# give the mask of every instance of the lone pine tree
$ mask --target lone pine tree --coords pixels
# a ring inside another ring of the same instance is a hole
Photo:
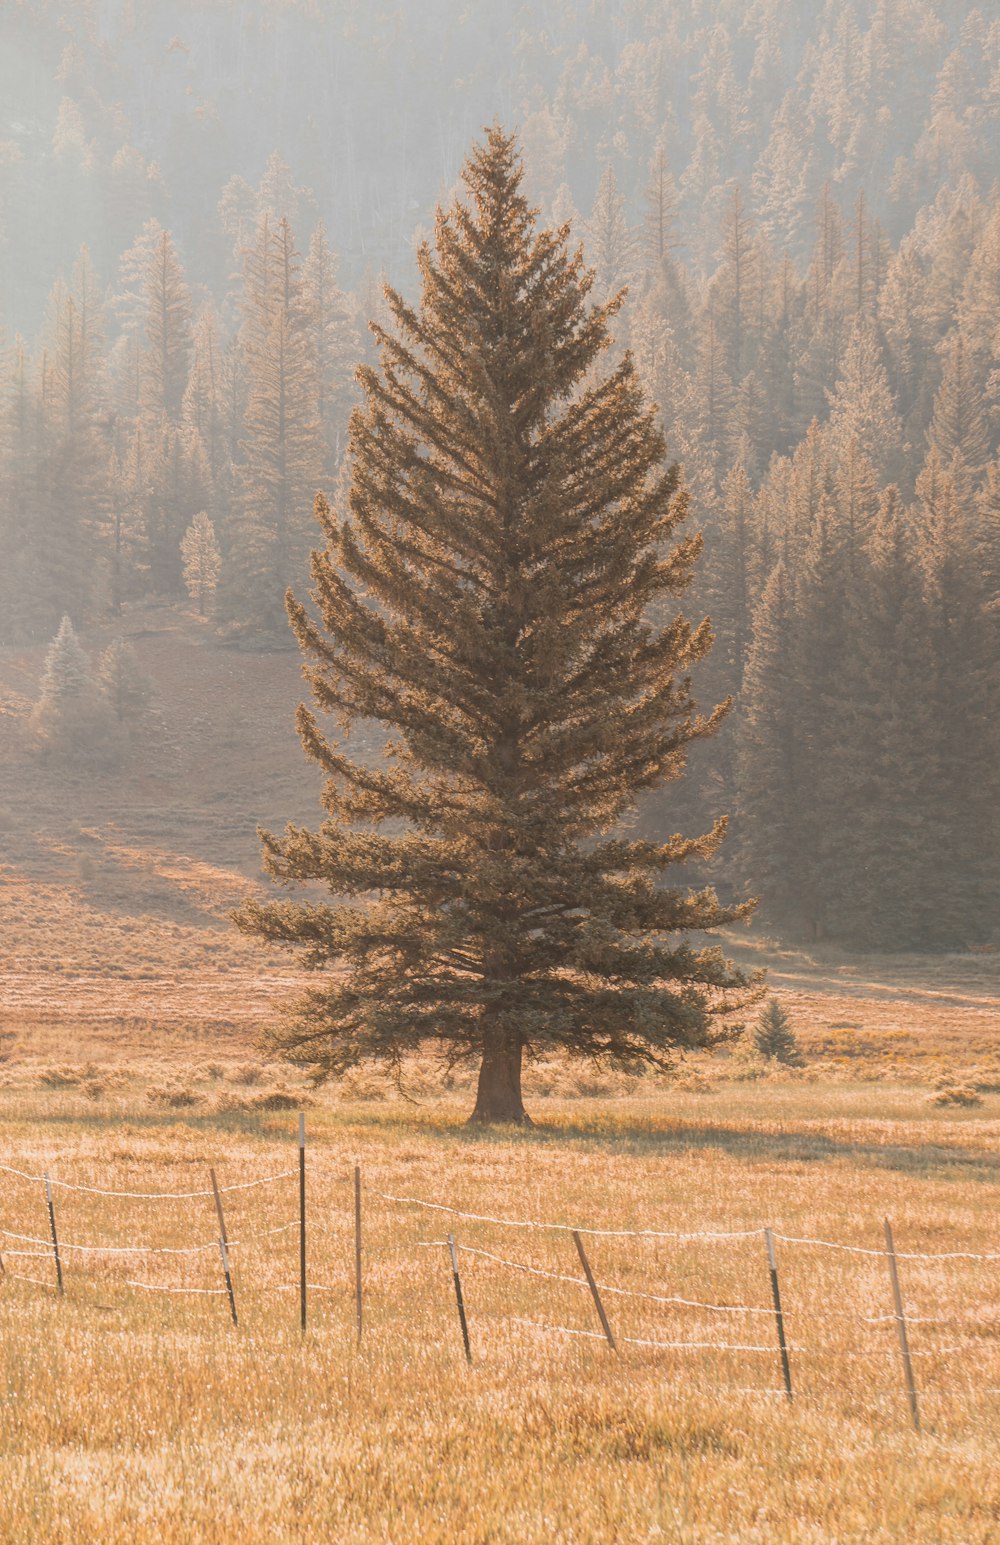
[[[329,1074],[375,1059],[398,1071],[404,1054],[435,1046],[447,1064],[479,1066],[474,1121],[526,1122],[521,1089],[523,1056],[554,1050],[624,1065],[663,1065],[673,1047],[709,1045],[729,1034],[719,1016],[747,999],[749,982],[711,943],[691,937],[742,916],[708,891],[692,893],[658,883],[667,870],[719,846],[725,822],[701,838],[636,842],[615,829],[641,793],[681,773],[686,744],[715,730],[724,708],[699,718],[684,672],[710,648],[710,625],[651,621],[687,583],[701,542],[673,539],[686,510],[676,468],[664,469],[664,441],[627,355],[609,375],[596,370],[618,302],[589,303],[592,275],[568,248],[568,231],[539,231],[523,195],[515,142],[494,127],[463,168],[470,199],[438,215],[434,248],[421,249],[422,298],[416,309],[387,289],[392,326],[375,328],[382,365],[358,372],[366,402],[351,418],[347,510],[315,505],[327,544],[311,561],[318,621],[291,595],[287,604],[316,704],[348,730],[357,719],[378,720],[393,732],[383,767],[355,762],[305,706],[297,716],[304,749],[326,772],[323,827],[263,835],[265,866],[278,882],[322,881],[331,901],[246,903],[236,917],[243,931],[304,949],[306,964],[332,973],[295,1008],[282,1036],[287,1052]]]
[[[753,1030],[753,1045],[757,1052],[766,1059],[793,1065],[801,1062],[797,1040],[788,1013],[777,998],[770,997],[760,1013]]]

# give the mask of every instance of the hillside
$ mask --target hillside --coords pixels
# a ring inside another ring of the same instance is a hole
[[[208,630],[178,611],[148,609],[128,617],[125,632],[154,685],[156,716],[149,743],[120,768],[66,767],[46,762],[30,751],[27,720],[42,667],[44,648],[5,650],[0,655],[0,801],[2,909],[0,1015],[6,1023],[28,1021],[114,1032],[148,1026],[159,1032],[254,1028],[288,974],[242,940],[228,920],[228,910],[261,879],[255,826],[309,817],[315,810],[318,781],[301,756],[292,721],[301,686],[296,652],[247,654],[217,648]],[[94,654],[108,639],[97,631],[83,639]]]
[[[317,819],[319,776],[301,754],[292,720],[302,689],[297,652],[243,652],[220,647],[209,628],[181,610],[144,608],[127,614],[125,631],[155,687],[157,719],[148,747],[120,768],[59,767],[31,753],[27,723],[46,652],[42,647],[0,649],[0,1031],[17,1032],[19,1057],[161,1055],[196,1040],[221,1038],[243,1049],[301,980],[291,959],[266,953],[235,932],[227,913],[250,889],[263,886],[255,828]],[[958,1066],[988,1079],[1000,1061],[1000,954],[974,952],[938,955],[867,955],[787,949],[756,931],[730,936],[725,945],[744,960],[767,965],[771,983],[792,1010],[808,1047],[842,1071],[905,1069],[930,1077]],[[95,630],[83,643],[95,655],[110,635]],[[378,732],[370,731],[364,748],[377,755]]]

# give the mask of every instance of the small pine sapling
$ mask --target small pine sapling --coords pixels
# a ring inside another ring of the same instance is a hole
[[[770,997],[762,1010],[753,1031],[753,1045],[756,1052],[765,1059],[791,1065],[800,1065],[802,1060],[796,1037],[786,1010],[776,998]]]
[[[59,755],[96,750],[105,746],[110,725],[108,708],[97,686],[89,657],[80,644],[68,614],[63,619],[46,655],[41,684],[41,693],[32,715],[32,725],[46,749]]]

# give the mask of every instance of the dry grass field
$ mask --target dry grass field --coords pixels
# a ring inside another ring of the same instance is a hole
[[[160,755],[96,777],[35,762],[23,740],[41,652],[0,653],[0,1165],[110,1192],[201,1192],[147,1199],[54,1188],[67,1291],[57,1295],[42,1184],[0,1169],[0,1540],[16,1542],[499,1542],[503,1541],[984,1542],[1000,1541],[1000,1259],[936,1258],[949,1252],[1000,1253],[1000,954],[888,959],[790,951],[743,932],[726,944],[767,967],[807,1055],[803,1069],[768,1073],[740,1054],[689,1059],[672,1079],[631,1079],[544,1063],[527,1078],[535,1131],[485,1134],[463,1128],[471,1092],[414,1067],[405,1101],[366,1073],[314,1092],[295,1071],[268,1063],[256,1038],[298,979],[287,958],[266,959],[232,932],[226,912],[258,880],[254,826],[313,815],[316,784],[290,733],[299,671],[294,656],[247,657],[210,648],[194,622],[149,616],[133,639],[161,697]],[[569,1233],[476,1221],[387,1198],[420,1198],[495,1218],[657,1232],[666,1237],[591,1236],[587,1248],[620,1349],[606,1347]],[[910,1426],[881,1234],[884,1215],[894,1222],[923,1423]],[[295,1112],[305,1107],[309,1130],[309,1329],[298,1331]],[[207,1180],[211,1164],[225,1187],[280,1173],[280,1180],[226,1194],[240,1325],[229,1322]],[[796,1400],[783,1399],[763,1234],[775,1229]],[[364,1173],[364,1338],[354,1334],[352,1169]],[[459,1245],[474,1356],[463,1357],[445,1237],[453,1228]],[[855,1245],[869,1255],[794,1240]]]
[[[55,1189],[59,1234],[67,1244],[208,1247],[191,1255],[63,1252],[66,1296],[56,1296],[51,1254],[10,1234],[47,1237],[43,1187],[0,1174],[7,1275],[0,1289],[3,1539],[14,1541],[612,1541],[996,1541],[1000,1532],[1000,1481],[994,1460],[1000,1400],[1000,1262],[900,1259],[924,1428],[910,1429],[885,1259],[778,1240],[796,1402],[783,1400],[761,1227],[879,1250],[887,1212],[901,1252],[998,1251],[1000,1096],[970,1110],[929,1105],[925,1089],[908,1084],[761,1081],[613,1096],[535,1096],[536,1132],[474,1136],[460,1126],[468,1091],[456,1090],[413,1106],[323,1094],[309,1106],[310,1327],[303,1339],[297,1325],[296,1178],[226,1194],[240,1326],[228,1320],[210,1196],[150,1201]],[[253,1108],[274,1095],[265,1069],[183,1065],[193,1106],[169,1105],[169,1069],[111,1068],[104,1093],[13,1068],[1,1095],[5,1163],[112,1191],[206,1191],[210,1163],[226,1186],[289,1170],[296,1164],[294,1112]],[[691,1304],[604,1293],[619,1352],[605,1346],[586,1286],[567,1234],[478,1223],[381,1196],[431,1199],[493,1217],[680,1233],[756,1231],[736,1239],[588,1238],[591,1263],[600,1284]],[[354,1334],[351,1168],[356,1159],[364,1176],[364,1337]],[[444,1236],[453,1228],[459,1246],[474,1356],[464,1361]],[[540,1277],[473,1253],[472,1249],[559,1275]]]

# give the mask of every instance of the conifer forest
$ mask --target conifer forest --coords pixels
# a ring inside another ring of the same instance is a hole
[[[687,778],[639,801],[638,826],[657,839],[731,815],[728,839],[706,874],[731,899],[759,896],[762,922],[779,935],[905,949],[981,944],[993,937],[1000,890],[997,782],[1000,585],[1000,203],[1000,18],[963,0],[828,0],[828,4],[553,0],[518,6],[182,3],[178,0],[16,0],[5,9],[0,174],[3,351],[0,432],[0,634],[5,645],[52,639],[67,615],[78,631],[151,598],[197,606],[229,644],[288,645],[285,587],[306,588],[316,489],[337,493],[359,365],[376,357],[369,321],[385,320],[384,282],[413,289],[416,249],[454,188],[467,147],[491,118],[517,128],[529,201],[584,248],[598,300],[628,291],[612,326],[614,359],[630,351],[690,495],[689,527],[705,538],[684,611],[710,617],[716,643],[693,674],[699,706],[735,701],[717,736],[690,750]]]
[[[1000,375],[1000,0],[0,0],[0,1545],[997,1545],[1000,1533]]]

